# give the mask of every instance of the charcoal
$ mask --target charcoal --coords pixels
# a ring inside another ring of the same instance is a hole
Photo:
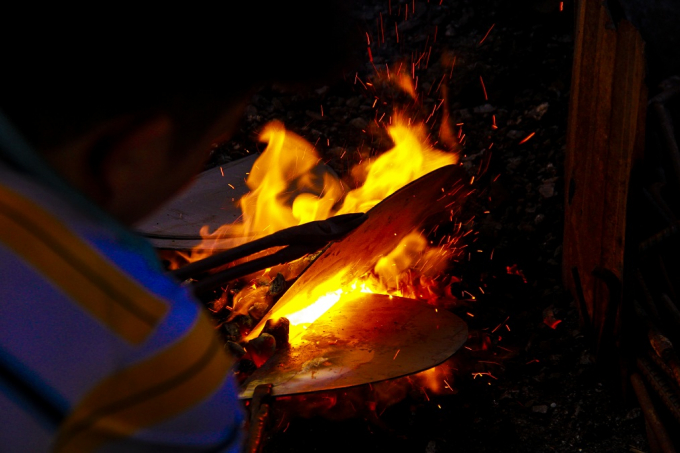
[[[221,325],[220,332],[226,341],[238,341],[241,336],[241,330],[238,324],[234,322],[228,322]]]
[[[235,316],[231,322],[232,323],[236,324],[239,328],[241,336],[245,335],[251,331],[255,323],[252,317],[248,315],[239,314]]]
[[[253,361],[245,358],[243,358],[237,363],[236,368],[236,372],[241,373],[245,375],[249,375],[253,373],[257,368],[257,367]]]
[[[248,310],[248,314],[253,318],[257,320],[262,319],[269,309],[270,305],[265,298],[265,300],[258,301],[254,303],[250,306]]]
[[[287,288],[285,277],[281,273],[277,273],[276,277],[272,281],[269,287],[269,293],[273,296],[278,296],[282,294]]]
[[[263,329],[263,332],[272,335],[276,341],[277,349],[281,349],[289,345],[289,326],[290,324],[288,318],[282,317],[275,321],[271,319],[267,320]]]
[[[242,314],[249,313],[250,308],[255,304],[259,302],[264,302],[270,306],[274,304],[274,299],[270,292],[270,286],[266,285],[254,287],[246,287],[234,296],[234,307],[235,313]]]
[[[247,344],[246,349],[249,353],[254,363],[259,367],[263,364],[273,355],[276,350],[276,340],[272,335],[262,332],[260,336],[252,340]]]
[[[235,342],[231,341],[227,341],[226,346],[227,346],[227,350],[238,359],[242,358],[246,353],[246,351],[242,346]]]

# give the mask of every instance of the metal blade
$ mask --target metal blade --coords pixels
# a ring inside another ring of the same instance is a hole
[[[458,317],[444,310],[436,312],[434,308],[421,301],[382,295],[360,293],[344,297],[313,324],[308,329],[289,349],[279,351],[242,384],[240,398],[251,398],[254,390],[259,384],[273,384],[273,395],[285,395],[335,389],[364,384],[411,374],[431,368],[447,360],[463,345],[467,338],[467,325]]]

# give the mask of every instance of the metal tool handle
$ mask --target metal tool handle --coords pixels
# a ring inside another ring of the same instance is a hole
[[[237,260],[277,246],[296,246],[290,252],[279,254],[274,260],[257,259],[245,264],[250,271],[232,272],[239,266],[226,270],[224,275],[230,271],[239,277],[258,270],[295,259],[318,250],[331,241],[340,239],[366,220],[366,214],[360,213],[354,213],[336,216],[322,221],[316,221],[278,231],[273,234],[241,245],[190,264],[169,273],[179,280],[185,280]],[[278,260],[283,257],[285,261],[270,263]],[[225,277],[221,277],[221,281],[225,281]]]

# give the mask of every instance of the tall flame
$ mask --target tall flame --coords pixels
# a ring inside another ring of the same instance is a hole
[[[425,125],[411,124],[399,115],[395,115],[392,125],[387,126],[387,131],[395,146],[374,159],[367,160],[352,169],[352,178],[361,185],[348,192],[346,185],[327,167],[321,164],[321,158],[315,148],[299,135],[287,130],[281,122],[273,121],[265,126],[260,136],[260,140],[267,143],[266,149],[255,162],[246,182],[251,191],[238,201],[243,213],[241,222],[222,226],[212,233],[205,227],[200,230],[205,242],[197,246],[189,260],[194,261],[210,254],[210,249],[216,247],[229,248],[283,229],[316,220],[322,220],[338,214],[365,212],[385,198],[410,182],[440,167],[457,163],[459,155],[433,148],[428,142]]]
[[[457,155],[432,148],[429,144],[427,138],[426,127],[422,124],[409,125],[400,115],[395,115],[393,124],[386,128],[395,146],[372,161],[368,161],[353,168],[352,172],[353,176],[358,177],[364,175],[362,186],[349,192],[346,196],[342,207],[336,214],[356,212],[365,212],[382,200],[410,182],[443,166],[455,164],[458,160]]]

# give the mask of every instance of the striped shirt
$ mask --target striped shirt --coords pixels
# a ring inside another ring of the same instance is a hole
[[[168,452],[239,451],[243,416],[230,369],[232,364],[203,309],[175,282],[169,278],[128,239],[65,197],[0,163],[0,438],[2,451],[109,452]]]

